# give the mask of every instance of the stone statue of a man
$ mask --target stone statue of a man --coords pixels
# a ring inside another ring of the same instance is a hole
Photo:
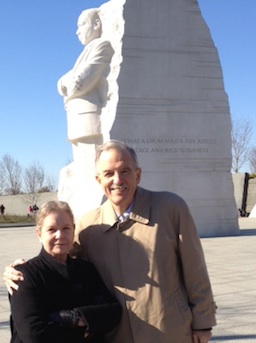
[[[89,9],[82,12],[78,19],[77,26],[77,35],[79,40],[85,47],[72,69],[59,79],[57,86],[59,94],[64,97],[64,102],[67,115],[67,133],[68,139],[73,145],[74,160],[76,155],[75,151],[79,148],[79,145],[83,145],[87,143],[97,143],[101,134],[101,120],[100,116],[102,109],[106,104],[107,99],[108,87],[107,77],[110,71],[110,64],[114,51],[109,41],[104,40],[101,36],[102,32],[102,24],[99,16],[98,9]]]

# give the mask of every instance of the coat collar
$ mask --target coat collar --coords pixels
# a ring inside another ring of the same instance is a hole
[[[148,224],[150,219],[151,197],[151,192],[144,189],[138,186],[135,194],[134,203],[131,210],[129,219],[146,225]],[[102,226],[102,231],[105,232],[114,226],[117,222],[117,217],[115,212],[109,200],[108,200],[100,207],[100,224],[106,224]]]
[[[53,270],[57,273],[62,275],[63,277],[67,278],[68,276],[68,272],[69,266],[71,259],[68,254],[67,259],[66,265],[59,262],[49,254],[47,253],[43,247],[42,246],[40,253],[39,252],[39,257],[43,260],[45,264],[47,264],[49,268]]]

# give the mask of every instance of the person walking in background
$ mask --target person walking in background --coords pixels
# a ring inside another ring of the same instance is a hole
[[[28,216],[31,216],[33,213],[33,207],[30,205],[28,208]]]
[[[114,329],[118,323],[122,309],[113,296],[108,291],[94,267],[88,262],[70,258],[68,252],[72,248],[74,235],[74,223],[72,211],[66,202],[50,201],[42,206],[36,216],[36,232],[42,244],[42,249],[39,255],[26,263],[15,267],[23,273],[24,281],[19,282],[19,290],[10,296],[11,312],[11,322],[12,334],[11,343],[54,343],[58,342],[67,343],[93,342],[98,343],[103,342],[103,335]]]
[[[0,208],[0,212],[2,216],[3,214],[4,216],[5,208],[3,204],[1,204]]]
[[[109,290],[115,294],[123,310],[120,324],[116,330],[108,337],[107,342],[116,343],[156,343],[206,343],[210,340],[212,327],[216,325],[215,312],[216,308],[202,248],[193,219],[185,201],[176,194],[168,192],[153,192],[139,187],[141,172],[135,151],[120,141],[112,140],[98,147],[96,159],[96,178],[108,199],[100,207],[84,215],[76,224],[76,231],[74,248],[72,254],[91,261],[99,272]],[[6,267],[4,276],[8,289],[18,288],[13,281],[23,276],[12,268]]]
[[[38,210],[40,209],[38,207],[35,203],[33,206],[33,211],[34,215],[36,215]]]

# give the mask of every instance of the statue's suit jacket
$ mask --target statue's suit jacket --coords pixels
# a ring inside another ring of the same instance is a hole
[[[108,93],[108,86],[107,77],[110,71],[110,65],[114,52],[114,51],[110,43],[111,42],[98,38],[91,41],[84,49],[78,58],[72,70],[65,74],[58,82],[58,88],[59,92],[64,98],[65,108],[67,112],[68,130],[68,137],[70,141],[78,139],[81,137],[93,135],[93,130],[95,134],[100,133],[100,117],[93,114],[100,114],[102,109],[106,104]],[[63,94],[63,87],[65,91]]]
[[[202,249],[195,225],[188,208],[183,199],[173,193],[165,192],[152,192],[138,187],[129,220],[118,224],[116,214],[108,200],[99,208],[83,216],[77,224],[75,252],[91,260],[100,273],[109,289],[115,293],[123,307],[123,312],[121,324],[110,341],[116,343],[138,343],[142,342],[153,343],[192,343],[191,329],[208,329],[215,325],[215,305]]]

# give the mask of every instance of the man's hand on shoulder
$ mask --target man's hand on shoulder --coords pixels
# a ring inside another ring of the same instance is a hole
[[[8,291],[11,295],[13,294],[13,290],[18,290],[18,286],[16,282],[18,281],[22,281],[24,280],[22,272],[19,271],[15,269],[15,266],[22,264],[26,262],[24,259],[18,259],[16,260],[8,266],[5,267],[5,270],[3,276],[4,281]]]
[[[212,336],[211,330],[195,330],[192,332],[193,342],[194,343],[208,343],[210,339]]]

